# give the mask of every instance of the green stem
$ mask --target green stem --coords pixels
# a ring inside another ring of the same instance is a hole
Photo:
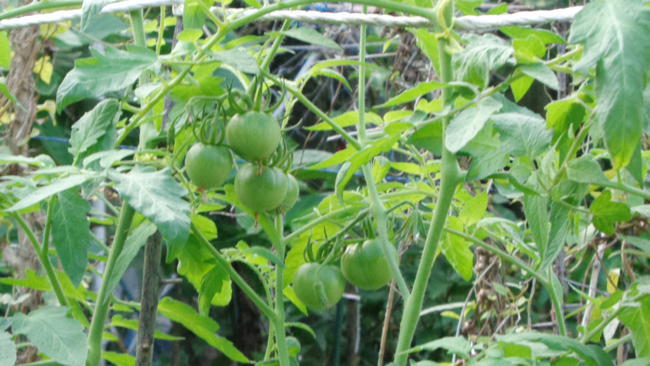
[[[110,280],[113,274],[114,267],[126,241],[135,212],[128,202],[124,201],[114,240],[109,253],[95,307],[89,332],[88,341],[88,356],[86,366],[95,366],[99,365],[101,354],[101,344],[103,331],[110,303],[111,294],[107,293]]]
[[[0,20],[12,18],[25,14],[38,11],[45,10],[52,10],[54,9],[59,10],[68,8],[73,7],[77,7],[82,5],[82,0],[65,0],[61,1],[45,1],[35,2],[12,10],[0,13]]]
[[[370,207],[370,211],[377,224],[377,229],[384,256],[387,260],[392,274],[398,286],[404,302],[409,299],[410,295],[409,289],[399,269],[399,264],[397,259],[391,255],[390,246],[392,246],[389,239],[387,229],[387,211],[380,198],[374,180],[370,164],[365,164],[362,168],[368,191],[371,203]],[[359,121],[357,127],[359,142],[362,149],[365,145],[366,139],[365,112],[365,65],[367,31],[366,26],[361,26],[360,35],[360,59],[361,65],[359,69],[358,98],[359,114]],[[364,4],[363,13],[367,13],[367,8]]]
[[[624,308],[621,307],[616,310],[610,315],[603,319],[601,323],[596,327],[586,334],[584,336],[580,341],[583,344],[587,344],[594,336],[598,334],[613,320],[617,317]]]
[[[552,268],[549,267],[547,271],[548,271],[548,279],[545,285],[552,303],[556,318],[558,327],[559,334],[562,336],[566,336],[566,326],[563,308],[563,294],[558,294],[553,286],[553,281],[552,277],[553,275]]]
[[[632,335],[631,333],[624,336],[613,343],[604,347],[604,352],[609,352],[628,342],[632,339]]]
[[[282,87],[295,97],[306,107],[329,125],[349,143],[357,150],[361,149],[360,143],[346,132],[344,129],[337,124],[325,113],[316,106],[299,91],[281,82],[267,71],[261,68],[261,73],[267,78],[277,85]]]
[[[289,366],[290,363],[286,341],[284,302],[283,292],[284,284],[284,270],[282,266],[276,266],[275,306],[275,320],[274,325],[277,349],[280,363],[280,366]],[[283,231],[284,227],[282,214],[278,214],[275,221],[276,225],[277,240],[276,245],[276,252],[281,261],[284,262],[285,252],[285,243],[283,239]]]
[[[349,213],[356,211],[356,207],[347,207],[334,211],[330,212],[327,214],[320,216],[316,219],[311,221],[307,224],[301,227],[284,238],[285,243],[289,243],[304,233],[310,230],[314,227],[322,223],[342,214]],[[368,211],[369,210],[363,210],[356,214],[358,216]]]
[[[23,230],[27,236],[35,251],[46,273],[49,282],[61,306],[68,306],[67,300],[52,266],[48,255],[48,251],[42,249],[33,233],[22,218],[18,214],[12,215],[14,219]],[[46,228],[51,221],[53,201],[52,197],[48,203],[48,215],[47,213],[48,222],[46,222]]]
[[[206,249],[211,253],[218,265],[228,273],[230,277],[261,311],[272,321],[276,321],[276,314],[258,295],[244,280],[236,271],[232,266],[229,261],[225,259],[217,249],[213,247],[211,243],[207,240],[201,231],[192,222],[191,229],[195,236],[204,247]]]
[[[165,27],[165,18],[166,8],[165,6],[161,6],[160,23],[156,45],[156,54],[160,56],[161,45],[162,47],[163,35]]]
[[[281,44],[284,38],[284,34],[280,33],[275,40],[271,48],[265,57],[260,67],[264,70],[268,70],[271,63]],[[281,28],[280,32],[283,32],[288,30],[291,24],[290,20],[286,20],[283,24]]]
[[[418,268],[411,295],[404,307],[403,317],[401,321],[395,360],[398,365],[405,366],[409,355],[404,352],[410,348],[417,325],[427,285],[436,255],[446,219],[457,187],[462,180],[462,175],[458,166],[456,155],[447,150],[443,142],[442,147],[441,172],[441,180],[438,198],[429,230],[425,241],[424,248]],[[446,52],[449,45],[448,39],[451,35],[444,36],[437,39],[439,55],[441,81],[446,84],[453,81],[453,73],[451,61],[451,55]],[[436,18],[444,18],[445,24],[452,24],[453,12],[453,0],[443,0],[438,3],[437,12],[441,14]],[[445,87],[442,91],[443,108],[452,104],[452,90]],[[443,121],[442,141],[444,141],[447,127],[450,120],[448,116]],[[437,32],[445,34],[449,29],[442,29],[438,26]]]
[[[545,287],[549,285],[549,283],[546,278],[534,270],[530,268],[524,263],[516,257],[506,252],[492,246],[474,237],[458,231],[448,228],[444,228],[445,232],[461,237],[465,240],[470,241],[476,245],[502,258],[504,261],[514,265],[524,272],[533,277]]]

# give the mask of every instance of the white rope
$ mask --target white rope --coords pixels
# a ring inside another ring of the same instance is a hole
[[[342,12],[331,13],[331,12],[280,10],[263,16],[258,20],[290,20],[307,23],[382,26],[397,28],[409,27],[414,28],[430,28],[433,24],[428,20],[421,17],[414,17]],[[583,7],[577,6],[568,8],[555,10],[520,12],[512,14],[476,16],[463,16],[455,19],[455,30],[487,30],[510,26],[530,25],[558,21],[571,21]],[[0,30],[12,29],[77,19],[81,17],[81,10],[78,9],[26,16],[19,18],[0,20]],[[181,16],[183,11],[183,0],[130,0],[111,4],[103,8],[102,14],[122,13],[145,8],[175,5],[173,13],[176,16]],[[244,10],[232,9],[226,9],[227,16],[236,18],[256,13],[255,9]],[[221,14],[221,8],[210,9],[216,14]]]

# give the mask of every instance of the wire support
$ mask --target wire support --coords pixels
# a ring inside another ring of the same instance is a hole
[[[260,17],[259,21],[282,20],[289,20],[306,23],[381,26],[393,28],[429,28],[434,25],[428,20],[422,17],[400,16],[377,14],[368,14],[345,12],[327,12],[308,10],[279,10]],[[475,16],[463,16],[455,19],[454,28],[458,30],[487,30],[510,26],[523,26],[560,21],[571,21],[583,6],[576,6],[562,9],[534,11],[524,11],[511,14]],[[81,17],[81,9],[32,15],[0,21],[0,30],[13,29],[78,19]],[[101,14],[114,14],[152,7],[169,6],[175,5],[173,15],[182,17],[183,9],[183,0],[130,0],[121,2],[109,4],[102,9]],[[226,16],[230,19],[235,19],[256,13],[257,9],[231,9],[226,9]],[[213,7],[212,12],[219,16],[223,16],[221,8]]]

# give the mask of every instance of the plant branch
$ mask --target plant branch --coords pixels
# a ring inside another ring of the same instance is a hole
[[[46,273],[47,277],[60,305],[64,306],[68,306],[67,300],[56,275],[49,259],[48,252],[47,250],[43,250],[39,244],[34,234],[21,217],[17,214],[12,214],[12,216],[25,233],[33,247]],[[52,197],[48,203],[48,222],[51,222],[52,202]],[[46,222],[46,227],[49,225]]]
[[[213,247],[211,243],[207,240],[201,231],[192,222],[191,226],[191,230],[202,245],[212,254],[218,265],[228,273],[230,277],[251,300],[271,321],[276,321],[276,314],[243,279],[232,266],[229,261],[225,259],[217,249]]]
[[[101,344],[103,331],[110,303],[111,294],[107,293],[108,289],[108,285],[113,274],[114,267],[126,241],[135,212],[135,210],[129,205],[127,201],[124,201],[114,240],[109,253],[95,307],[89,332],[88,343],[88,350],[87,366],[98,366],[100,361],[101,353]]]
[[[283,266],[276,265],[275,268],[276,273],[275,296],[275,319],[274,326],[276,338],[276,343],[280,365],[281,366],[289,366],[290,364],[286,339],[285,322],[283,289],[284,287],[284,270]],[[276,243],[276,251],[280,260],[284,263],[285,251],[285,243],[283,239],[283,232],[284,228],[283,221],[283,216],[277,213],[275,222],[277,238]]]

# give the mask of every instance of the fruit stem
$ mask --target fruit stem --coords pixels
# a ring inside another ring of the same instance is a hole
[[[283,292],[284,284],[284,267],[276,264],[275,308],[275,329],[277,350],[280,362],[280,366],[289,366],[290,364],[286,340],[284,302]],[[283,236],[284,225],[283,222],[283,216],[277,213],[275,221],[277,239],[275,244],[277,255],[284,264],[285,250],[285,244]]]
[[[370,208],[370,212],[377,223],[377,229],[384,257],[388,260],[390,270],[398,286],[404,302],[410,297],[409,289],[399,269],[399,263],[391,254],[390,248],[391,244],[388,236],[387,227],[387,213],[385,208],[379,197],[377,188],[375,184],[370,164],[365,164],[362,168],[371,202]],[[359,119],[357,129],[361,150],[365,146],[366,138],[365,113],[365,90],[366,84],[365,71],[366,49],[366,26],[362,25],[360,32],[360,59],[358,93],[358,99]],[[363,13],[367,13],[367,8],[364,4]]]

